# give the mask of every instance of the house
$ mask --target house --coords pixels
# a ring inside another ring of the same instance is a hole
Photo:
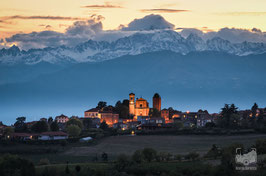
[[[165,109],[161,110],[161,117],[165,119],[166,121],[169,120],[169,110],[168,109]]]
[[[93,108],[84,112],[84,117],[87,118],[99,118],[99,114],[100,110],[99,108]]]
[[[66,123],[69,119],[70,118],[62,114],[60,116],[56,116],[55,121],[57,121],[57,123]]]
[[[63,140],[68,139],[68,134],[61,131],[52,132],[52,131],[50,132],[44,132],[39,135],[38,139],[41,140]]]
[[[203,127],[207,124],[205,123],[212,122],[212,118],[210,114],[209,114],[207,110],[203,111],[204,110],[199,110],[197,114],[197,127]]]
[[[28,133],[13,133],[9,136],[7,136],[8,140],[10,137],[10,139],[19,140],[25,141],[26,140],[31,140],[36,139],[38,138],[38,134]]]
[[[84,112],[84,118],[90,118],[94,119],[95,118],[99,118],[101,122],[105,121],[109,126],[113,126],[113,124],[118,123],[119,119],[119,114],[114,113],[111,111],[104,111],[97,108],[93,108],[89,110]]]

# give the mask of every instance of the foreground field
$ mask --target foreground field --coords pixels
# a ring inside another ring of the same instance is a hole
[[[4,151],[13,151],[17,154],[38,164],[41,159],[48,159],[51,164],[60,163],[65,163],[68,161],[71,163],[85,163],[94,161],[97,155],[98,160],[101,161],[101,154],[105,151],[108,155],[108,160],[114,160],[120,154],[132,155],[136,150],[146,148],[146,147],[153,148],[159,152],[167,152],[173,154],[186,154],[193,151],[201,154],[202,155],[206,153],[210,149],[213,144],[215,144],[219,147],[223,147],[235,143],[240,143],[247,147],[254,145],[256,140],[261,139],[266,139],[266,134],[251,134],[249,135],[218,136],[214,135],[154,135],[144,136],[113,136],[101,139],[91,144],[79,144],[81,143],[69,144],[67,146],[53,145],[25,145],[0,147],[2,153],[12,153]],[[59,152],[46,152],[46,151],[56,150]],[[37,150],[37,152],[33,153],[28,151],[35,151]]]
[[[135,151],[146,147],[150,147],[155,149],[161,152],[169,152],[173,154],[183,154],[188,153],[192,151],[198,152],[202,154],[207,152],[211,147],[214,143],[215,144],[220,147],[226,146],[235,143],[241,143],[248,147],[254,144],[256,140],[261,139],[265,139],[266,135],[257,135],[254,134],[250,135],[246,135],[224,136],[196,135],[165,136],[156,135],[152,136],[114,136],[106,138],[101,140],[99,144],[92,146],[74,147],[69,150],[65,152],[65,155],[80,156],[93,156],[97,153],[100,154],[103,152],[109,153],[110,157],[114,157],[122,153],[130,155]]]

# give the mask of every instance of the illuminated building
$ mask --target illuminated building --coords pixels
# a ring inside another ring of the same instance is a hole
[[[99,118],[101,122],[105,121],[109,126],[113,126],[113,124],[118,123],[119,119],[119,114],[116,114],[111,111],[101,111],[101,110],[97,108],[94,108],[84,112],[84,117],[87,118]]]
[[[137,121],[137,117],[140,116],[149,116],[149,104],[145,99],[141,98],[140,98],[135,101],[135,95],[136,94],[132,93],[130,94],[129,95],[129,111],[130,115],[134,116],[134,121]]]

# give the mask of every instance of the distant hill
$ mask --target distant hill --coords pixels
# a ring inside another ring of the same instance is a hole
[[[6,119],[14,121],[17,115],[25,115],[32,118],[51,115],[53,116],[63,112],[69,115],[82,115],[84,110],[96,105],[99,100],[104,100],[113,105],[118,100],[128,98],[128,94],[132,92],[136,93],[136,96],[146,98],[152,106],[151,98],[156,91],[162,96],[162,107],[167,107],[171,106],[177,109],[184,110],[197,110],[200,108],[212,111],[218,111],[226,103],[234,103],[242,108],[250,108],[254,102],[266,107],[266,83],[265,79],[266,75],[266,54],[242,56],[237,56],[214,51],[192,52],[186,55],[179,54],[171,51],[161,51],[132,56],[127,55],[116,59],[100,62],[76,64],[72,66],[42,75],[28,82],[0,85],[0,106],[1,110],[0,119]]]

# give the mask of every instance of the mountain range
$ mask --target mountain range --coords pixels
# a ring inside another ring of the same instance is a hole
[[[121,38],[113,42],[101,41],[96,41],[90,40],[73,47],[62,46],[54,48],[35,49],[31,49],[27,51],[21,50],[16,46],[13,46],[8,49],[0,49],[0,64],[4,65],[25,64],[31,65],[43,62],[60,65],[88,62],[98,62],[112,59],[126,55],[136,55],[140,54],[166,50],[185,55],[191,52],[200,51],[215,51],[242,56],[253,54],[261,54],[266,52],[266,43],[260,43],[245,42],[241,43],[232,43],[221,38],[216,37],[206,41],[195,34],[191,34],[186,38],[182,37],[179,33],[172,30],[163,30],[165,31],[147,32],[136,33],[130,36]]]

